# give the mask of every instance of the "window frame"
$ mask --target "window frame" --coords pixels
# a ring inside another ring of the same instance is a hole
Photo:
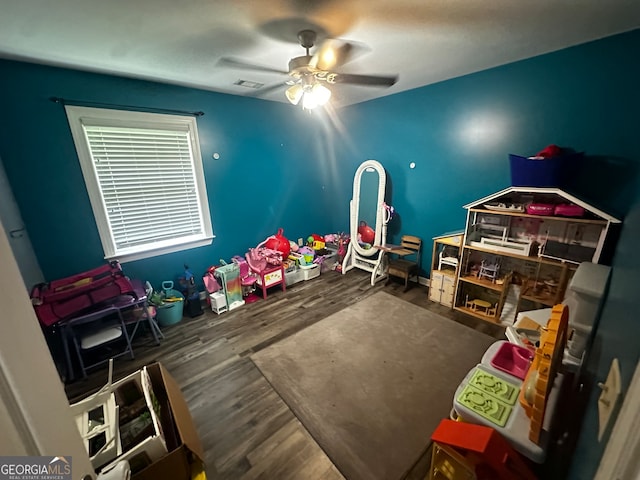
[[[122,263],[166,254],[211,244],[214,237],[208,198],[196,121],[195,117],[69,105],[65,105],[65,109],[94,216],[104,252],[104,258],[108,260],[117,260]],[[182,132],[187,131],[191,149],[191,161],[202,230],[200,234],[181,237],[156,243],[118,249],[116,246],[92,154],[85,130],[84,125],[126,128],[157,129],[163,130],[172,129]]]

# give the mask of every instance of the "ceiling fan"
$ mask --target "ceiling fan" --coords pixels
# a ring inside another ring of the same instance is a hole
[[[351,43],[336,39],[326,39],[312,56],[309,50],[314,46],[317,36],[314,30],[305,29],[300,31],[297,36],[301,46],[306,50],[305,55],[292,58],[288,65],[288,71],[252,64],[229,58],[222,58],[218,63],[234,68],[284,74],[292,77],[284,84],[289,86],[285,92],[285,96],[292,104],[296,105],[302,100],[303,108],[310,109],[326,104],[331,96],[331,90],[324,84],[346,84],[385,87],[389,87],[395,84],[398,76],[378,76],[341,73],[334,71],[348,61],[352,55],[355,46]],[[271,88],[281,88],[281,84]]]

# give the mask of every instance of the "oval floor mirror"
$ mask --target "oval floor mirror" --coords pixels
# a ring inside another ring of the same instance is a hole
[[[385,197],[386,179],[386,174],[382,165],[375,160],[367,160],[358,167],[354,176],[352,198],[350,202],[350,240],[342,266],[343,274],[354,268],[358,268],[366,271],[371,272],[371,285],[382,279],[386,278],[386,259],[383,251],[378,248],[386,243]]]

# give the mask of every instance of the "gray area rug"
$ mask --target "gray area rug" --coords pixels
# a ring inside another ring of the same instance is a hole
[[[348,480],[401,479],[419,458],[430,442],[430,436],[441,420],[449,416],[455,390],[466,373],[479,362],[486,349],[495,339],[383,292],[379,292],[251,356],[254,362],[341,472]]]

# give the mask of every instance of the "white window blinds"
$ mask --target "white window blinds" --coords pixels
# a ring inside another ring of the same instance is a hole
[[[106,257],[120,257],[124,254],[160,249],[203,239],[211,239],[212,235],[208,214],[207,199],[203,180],[196,175],[202,172],[200,153],[194,154],[193,131],[195,120],[182,124],[173,117],[166,119],[170,122],[164,127],[155,114],[133,112],[118,112],[127,116],[133,113],[151,118],[142,126],[139,121],[127,123],[81,115],[78,119],[82,130],[93,178],[87,179],[87,165],[83,165],[83,171],[101,233],[107,232],[109,237],[108,246],[103,239]],[[101,213],[96,211],[95,199],[99,199]],[[100,227],[102,214],[104,225]],[[78,148],[79,157],[83,149]]]

